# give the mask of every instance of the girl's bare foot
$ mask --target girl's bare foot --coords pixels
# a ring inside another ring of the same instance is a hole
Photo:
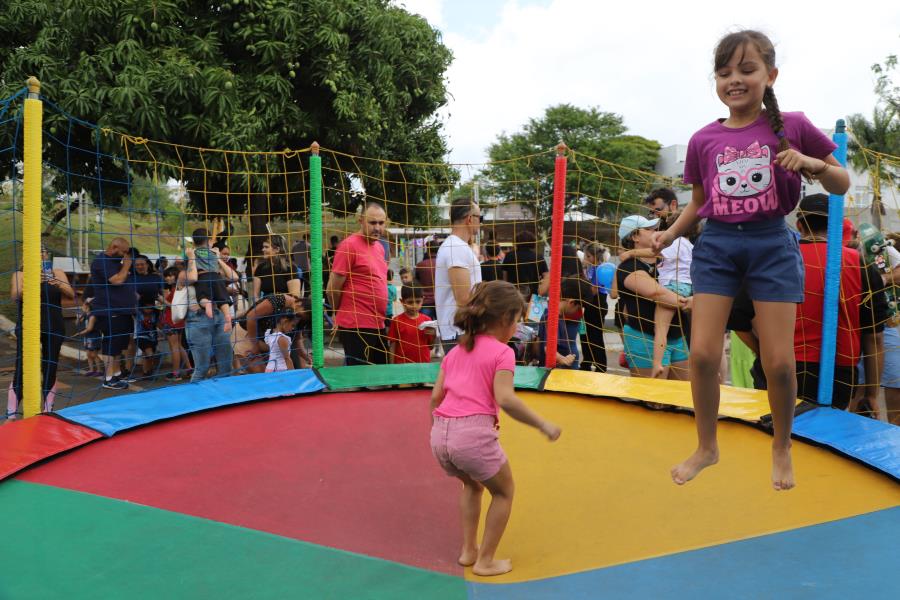
[[[478,550],[477,546],[469,549],[463,549],[458,559],[458,564],[465,567],[469,567],[474,565],[476,563]]]
[[[790,446],[786,448],[781,449],[773,447],[773,461],[772,478],[773,488],[777,491],[784,491],[795,487],[795,483],[792,464],[792,460]]]
[[[672,480],[677,484],[681,485],[693,479],[701,470],[718,462],[719,455],[718,449],[708,450],[698,448],[689,458],[672,468],[671,473]]]
[[[512,569],[511,559],[495,559],[491,561],[479,562],[475,563],[472,568],[473,573],[480,576],[495,576],[504,574],[510,572]]]

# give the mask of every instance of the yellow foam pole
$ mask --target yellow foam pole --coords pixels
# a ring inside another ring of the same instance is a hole
[[[42,103],[39,98],[40,82],[33,76],[27,80],[28,93],[24,106],[24,150],[23,259],[24,283],[22,293],[23,396],[22,401],[25,418],[40,413],[42,402],[40,329],[41,245],[42,135]]]

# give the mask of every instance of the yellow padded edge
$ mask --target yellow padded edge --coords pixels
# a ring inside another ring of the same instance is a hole
[[[605,396],[636,399],[642,401],[658,403],[693,410],[690,382],[632,377],[563,369],[553,369],[543,386],[546,391],[576,393],[597,396]],[[762,416],[770,414],[767,392],[727,386],[721,386],[720,415],[748,421],[759,421]]]

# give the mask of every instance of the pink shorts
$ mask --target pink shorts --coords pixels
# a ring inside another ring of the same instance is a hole
[[[431,446],[433,454],[448,475],[458,477],[464,474],[479,482],[487,480],[496,475],[508,459],[499,443],[499,432],[494,415],[477,414],[465,417],[449,418],[435,415],[431,435]]]

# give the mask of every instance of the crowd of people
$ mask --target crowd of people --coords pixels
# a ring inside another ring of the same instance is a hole
[[[379,202],[367,202],[359,217],[359,230],[343,239],[333,236],[324,255],[325,313],[346,365],[428,362],[448,354],[463,332],[453,325],[456,313],[480,282],[505,281],[515,285],[526,307],[509,342],[519,365],[546,365],[548,326],[556,322],[557,336],[554,364],[558,367],[607,372],[607,336],[618,334],[622,344],[617,363],[635,377],[686,379],[691,348],[691,315],[693,306],[692,259],[699,228],[684,233],[663,249],[654,249],[654,235],[676,222],[681,213],[674,191],[660,187],[643,198],[644,213],[625,216],[617,223],[617,256],[597,241],[563,245],[559,314],[549,317],[546,299],[550,284],[549,269],[532,230],[519,231],[512,246],[504,249],[494,239],[478,245],[482,217],[478,204],[462,198],[451,205],[449,236],[429,241],[419,262],[400,268],[395,281],[385,240],[387,216]],[[160,377],[171,382],[241,372],[273,371],[310,366],[309,238],[305,235],[289,249],[281,235],[266,237],[259,256],[240,272],[229,247],[202,228],[193,232],[193,244],[170,266],[165,256],[154,262],[118,237],[91,264],[91,278],[81,295],[76,337],[82,339],[87,375],[102,378],[102,387],[122,391],[135,381]],[[885,416],[885,401],[876,393],[882,385],[889,404],[896,405],[900,391],[900,362],[884,356],[900,344],[889,325],[885,289],[900,272],[900,253],[887,244],[881,268],[852,248],[856,243],[852,225],[846,225],[840,316],[833,405]],[[799,245],[805,271],[804,303],[798,305],[795,351],[798,397],[817,402],[827,202],[818,195],[803,200],[792,237]],[[74,300],[77,293],[62,270],[46,270],[41,288],[45,306],[56,308],[42,314],[43,385],[47,408],[52,405],[59,351],[65,337],[61,308],[62,295]],[[729,314],[727,326],[755,355],[756,361],[746,368],[756,388],[767,389],[752,301],[742,287]],[[8,416],[20,414],[21,373],[18,369],[9,393]],[[720,357],[717,361],[718,382],[728,379],[728,369]],[[13,280],[14,291],[21,288],[21,271]]]

